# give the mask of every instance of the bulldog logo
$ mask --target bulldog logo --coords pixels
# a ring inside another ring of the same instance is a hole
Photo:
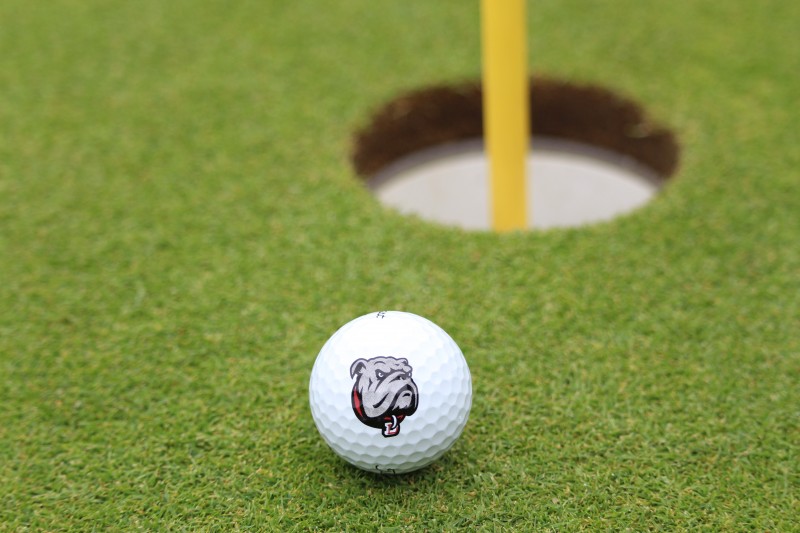
[[[418,389],[412,378],[412,369],[406,358],[382,357],[375,357],[370,359],[358,359],[352,363],[350,370],[351,378],[356,378],[351,397],[353,410],[356,416],[363,424],[375,428],[381,428],[383,437],[390,437],[398,435],[400,431],[400,424],[406,417],[414,414],[418,406]]]

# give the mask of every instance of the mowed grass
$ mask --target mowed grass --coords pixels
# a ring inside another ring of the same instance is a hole
[[[378,105],[406,90],[480,75],[478,2],[155,1],[61,0],[50,2],[7,0],[0,5],[0,509],[0,530],[376,530],[508,529],[531,530],[797,530],[800,513],[800,138],[796,100],[800,90],[799,3],[777,1],[733,2],[544,0],[530,3],[530,71],[574,81],[600,83],[638,101],[678,133],[683,149],[681,172],[652,205],[616,221],[582,229],[497,235],[442,228],[383,209],[359,183],[348,162],[351,135]],[[359,471],[337,458],[319,438],[307,407],[307,382],[317,351],[340,324],[378,309],[401,309],[429,317],[455,337],[471,366],[475,394],[470,422],[456,446],[437,464],[411,475],[385,478]]]

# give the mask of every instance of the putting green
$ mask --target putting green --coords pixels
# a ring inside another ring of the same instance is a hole
[[[444,228],[385,210],[356,177],[349,160],[353,135],[385,101],[414,88],[477,78],[481,68],[477,2],[277,2],[59,0],[47,3],[6,0],[0,11],[0,258],[0,530],[140,529],[235,530],[513,529],[528,530],[792,530],[798,513],[798,402],[800,395],[800,196],[797,192],[800,147],[794,103],[800,91],[800,48],[792,45],[800,19],[800,4],[789,2],[616,1],[593,5],[576,0],[532,2],[529,7],[530,71],[567,81],[602,85],[641,103],[650,115],[674,130],[681,144],[681,167],[668,186],[646,207],[612,222],[579,229],[497,235]],[[380,477],[351,468],[333,454],[316,434],[307,403],[307,382],[315,356],[330,333],[355,316],[378,309],[399,309],[430,317],[459,343],[473,372],[474,400],[470,421],[456,446],[433,466],[405,477]]]

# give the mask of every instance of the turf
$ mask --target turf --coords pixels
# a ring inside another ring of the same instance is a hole
[[[800,3],[771,0],[748,2],[542,0],[530,4],[530,71],[567,80],[600,84],[634,99],[677,133],[682,145],[681,170],[654,203],[630,216],[589,228],[499,235],[443,228],[385,210],[356,179],[348,158],[352,135],[380,105],[402,92],[435,83],[474,79],[480,72],[478,5],[470,2],[262,2],[56,0],[50,3],[7,0],[0,6],[0,401],[0,530],[284,530],[301,529],[756,530],[787,531],[798,528],[800,412],[800,143],[796,97],[800,92],[800,47],[794,46]],[[457,339],[472,369],[475,397],[471,419],[460,441],[440,462],[413,475],[383,478],[356,470],[335,457],[317,435],[307,404],[307,380],[317,351],[336,328],[359,314],[378,309],[402,309],[430,317]]]

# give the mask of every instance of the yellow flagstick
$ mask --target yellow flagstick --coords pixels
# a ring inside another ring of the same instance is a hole
[[[489,157],[491,202],[493,226],[496,232],[527,228],[526,199],[526,160],[529,148],[529,120],[528,83],[526,53],[526,29],[525,0],[482,0],[481,8],[482,26],[484,130],[487,153]]]

